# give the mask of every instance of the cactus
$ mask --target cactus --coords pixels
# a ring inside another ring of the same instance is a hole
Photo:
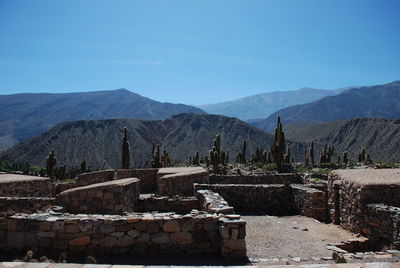
[[[54,173],[54,169],[57,162],[57,160],[55,156],[54,150],[52,150],[51,153],[50,152],[47,159],[46,168],[46,172],[48,177],[52,179],[54,179],[55,178]]]
[[[246,163],[246,157],[247,141],[245,140],[244,139],[241,153],[241,163],[244,164]]]
[[[124,135],[122,143],[122,169],[129,169],[129,162],[130,158],[129,151],[130,151],[128,139],[128,132],[126,126],[124,129]]]
[[[343,164],[347,165],[348,163],[348,154],[345,150],[345,152],[343,152],[343,158],[342,156],[343,162]]]
[[[309,165],[309,158],[308,154],[310,150],[307,150],[307,147],[305,147],[304,152],[304,165],[307,166]]]
[[[329,148],[327,144],[325,144],[324,150],[320,155],[320,163],[330,163],[334,152],[334,146],[329,146]]]
[[[311,164],[313,167],[315,163],[314,158],[314,144],[312,141],[310,146],[309,153],[309,159],[311,163]]]
[[[163,155],[161,157],[162,166],[164,167],[168,167],[170,163],[169,155],[167,151],[166,150],[165,148],[163,151]]]
[[[80,171],[81,173],[85,173],[87,169],[86,167],[86,163],[84,159],[81,163],[80,167]]]
[[[369,155],[366,151],[364,147],[363,147],[358,157],[358,162],[370,163],[371,161]]]
[[[277,128],[275,129],[274,136],[274,141],[272,146],[271,147],[271,151],[273,162],[276,164],[278,172],[282,172],[282,164],[285,151],[285,140],[284,133],[282,129],[282,124],[279,116],[278,115],[277,124]]]
[[[225,166],[227,162],[226,163],[227,158],[227,154],[221,149],[221,138],[219,134],[217,134],[216,137],[217,138],[213,140],[213,145],[212,150],[209,151],[209,153],[210,161],[213,167],[214,173],[219,173],[219,165],[221,164]]]
[[[155,143],[153,143],[152,146],[152,167],[154,168],[158,168],[162,167],[160,155],[160,146],[159,144],[155,145]]]
[[[291,158],[291,151],[290,144],[287,144],[287,152],[284,156],[284,163],[290,164],[292,159]]]

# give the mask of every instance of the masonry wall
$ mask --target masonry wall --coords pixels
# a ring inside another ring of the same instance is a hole
[[[141,181],[141,192],[144,193],[155,193],[157,189],[157,175],[158,169],[154,168],[149,168],[147,169],[120,169],[116,171],[116,178],[118,179],[129,178],[134,178],[132,177],[139,178]]]
[[[400,185],[360,185],[360,184],[344,180],[340,180],[335,174],[329,177],[328,193],[329,197],[329,207],[331,219],[345,228],[356,233],[361,233],[366,226],[364,215],[367,213],[367,204],[382,203],[391,206],[400,207]]]
[[[255,175],[247,175],[249,176],[241,175],[232,176],[222,175],[214,175],[210,176],[210,183],[213,184],[302,184],[302,179],[300,174],[288,173],[283,173],[281,174],[277,174]]]
[[[14,197],[50,197],[54,194],[52,182],[49,178],[42,177],[28,176],[24,176],[10,175],[9,180],[3,180],[5,181],[0,180],[0,196],[7,197],[13,196]]]
[[[219,194],[235,209],[236,213],[250,213],[274,215],[278,216],[287,215],[292,215],[294,211],[292,199],[292,192],[291,188],[281,184],[259,185],[246,184],[242,185],[234,184],[194,184],[195,191],[204,189],[208,189]]]
[[[114,170],[110,169],[106,170],[92,172],[80,174],[78,176],[77,185],[80,186],[84,186],[92,184],[104,182],[113,180],[114,178]]]
[[[71,213],[88,213],[111,214],[120,214],[123,212],[133,212],[136,204],[139,198],[139,186],[140,182],[139,179],[133,178],[109,181],[71,189],[63,192],[57,195],[57,204],[64,207],[65,211]]]
[[[186,195],[190,196],[190,195],[194,196],[193,185],[195,183],[209,183],[209,175],[206,170],[202,171],[198,171],[191,172],[184,172],[166,175],[163,176],[157,179],[157,190],[159,195]]]
[[[164,196],[160,197],[154,196],[148,197],[140,197],[135,205],[134,212],[149,212],[153,211],[164,212],[174,212],[180,214],[185,214],[190,213],[193,209],[200,210],[200,206],[198,198],[193,197],[185,197],[173,198]]]
[[[18,212],[33,213],[42,210],[42,211],[51,207],[55,204],[55,198],[45,197],[0,197],[0,214],[13,214]]]
[[[90,255],[94,256],[112,254],[125,254],[134,255],[167,253],[174,254],[201,253],[220,253],[224,257],[242,257],[246,255],[245,239],[245,223],[238,215],[234,215],[229,218],[203,213],[188,214],[183,216],[172,213],[148,213],[144,214],[129,214],[124,216],[112,215],[74,215],[66,214],[62,215],[38,214],[34,215],[22,214],[4,218],[0,218],[0,250],[7,251],[24,251],[33,247],[37,248],[41,252],[58,254],[65,251],[70,255]]]
[[[364,218],[366,224],[362,231],[363,234],[367,236],[373,240],[376,246],[383,245],[387,245],[394,249],[400,249],[400,208],[386,205],[382,204],[370,204],[366,206]]]
[[[293,196],[293,201],[295,213],[312,218],[316,219],[322,222],[327,222],[327,199],[326,192],[316,189],[304,186],[305,185],[291,185]]]

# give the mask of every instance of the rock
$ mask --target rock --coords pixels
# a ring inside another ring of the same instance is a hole
[[[192,234],[188,232],[174,232],[176,233],[171,233],[171,239],[174,243],[179,244],[191,244],[193,241]]]
[[[112,236],[107,236],[100,241],[100,246],[107,247],[111,247],[115,245],[117,240],[118,239]]]
[[[78,226],[81,232],[84,232],[91,231],[93,226],[92,226],[91,222],[87,221],[80,221],[78,224]]]
[[[150,234],[146,233],[142,233],[139,237],[136,238],[138,239],[136,239],[138,243],[142,243],[147,242],[150,240]]]
[[[79,237],[74,239],[69,242],[69,246],[84,246],[90,244],[90,236],[82,236],[84,237]]]
[[[140,234],[140,232],[136,230],[130,230],[132,231],[128,231],[127,233],[130,237],[135,238],[139,236]]]
[[[151,237],[152,242],[158,244],[163,244],[168,243],[170,242],[170,238],[168,234],[166,233],[154,233],[156,234],[152,234]]]
[[[174,220],[170,220],[172,221],[168,221],[164,222],[163,226],[163,230],[166,232],[180,232],[181,230],[180,226],[178,221]]]

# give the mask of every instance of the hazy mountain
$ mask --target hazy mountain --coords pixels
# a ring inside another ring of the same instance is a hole
[[[370,155],[372,160],[379,161],[383,161],[400,162],[400,119],[387,119],[364,118],[360,119],[352,119],[329,122],[322,123],[300,129],[290,128],[285,130],[285,134],[287,138],[300,142],[304,142],[308,144],[312,141],[322,144],[334,145],[336,152],[341,153],[345,151],[349,152],[351,159],[356,160],[359,153],[364,146]]]
[[[181,104],[162,103],[142,96],[124,89],[120,90],[58,94],[24,94],[0,95],[0,150],[11,146],[20,141],[43,132],[49,129],[58,123],[68,121],[77,120],[98,119],[121,118],[156,119],[165,119],[175,114],[184,113],[204,113],[201,109]]]
[[[308,103],[322,98],[328,96],[335,95],[346,89],[328,90],[309,88],[302,88],[302,89],[290,91],[278,91],[267,93],[259,94],[231,101],[222,102],[214,104],[199,105],[198,107],[211,114],[219,114],[227,116],[234,117],[244,120],[263,118],[278,110],[292,105]]]
[[[353,88],[345,91],[337,95],[325,97],[321,99],[307,104],[291,106],[280,110],[270,115],[267,119],[254,122],[252,124],[261,129],[268,130],[272,130],[275,125],[276,117],[280,116],[284,124],[300,121],[323,122],[344,119],[369,117],[370,118],[376,117],[383,118],[400,118],[400,80],[387,84],[368,87]]]
[[[198,151],[201,156],[207,155],[216,134],[221,134],[222,146],[230,155],[230,160],[234,161],[236,155],[241,149],[243,139],[248,141],[248,156],[255,151],[256,146],[264,148],[269,148],[273,140],[273,136],[237,119],[217,115],[195,114],[180,114],[163,121],[143,121],[135,119],[119,119],[78,121],[62,123],[54,127],[47,132],[22,142],[0,154],[0,159],[18,162],[28,162],[36,165],[45,166],[45,160],[50,150],[54,149],[59,164],[69,166],[78,165],[84,160],[93,168],[120,167],[121,151],[121,145],[124,126],[129,129],[129,141],[133,158],[136,166],[143,166],[151,157],[152,142],[158,143],[169,152],[170,157],[175,160],[182,160],[186,161]],[[294,151],[301,145],[293,144]],[[293,156],[299,156],[295,152]],[[303,148],[297,151],[302,152]]]

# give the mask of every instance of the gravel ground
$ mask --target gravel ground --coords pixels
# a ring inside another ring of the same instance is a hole
[[[377,185],[400,185],[400,169],[378,169],[367,168],[363,169],[351,169],[335,170],[331,172],[337,175],[344,180],[354,182],[360,184],[366,185],[370,184]]]
[[[332,251],[327,249],[328,244],[332,243],[336,243],[356,237],[356,235],[336,225],[330,224],[325,224],[310,218],[302,216],[274,217],[271,216],[242,216],[247,223],[246,228],[247,233],[246,238],[247,250],[247,254],[250,259],[256,259],[287,258],[291,259],[297,257],[306,260],[312,260],[312,257],[332,257]]]

